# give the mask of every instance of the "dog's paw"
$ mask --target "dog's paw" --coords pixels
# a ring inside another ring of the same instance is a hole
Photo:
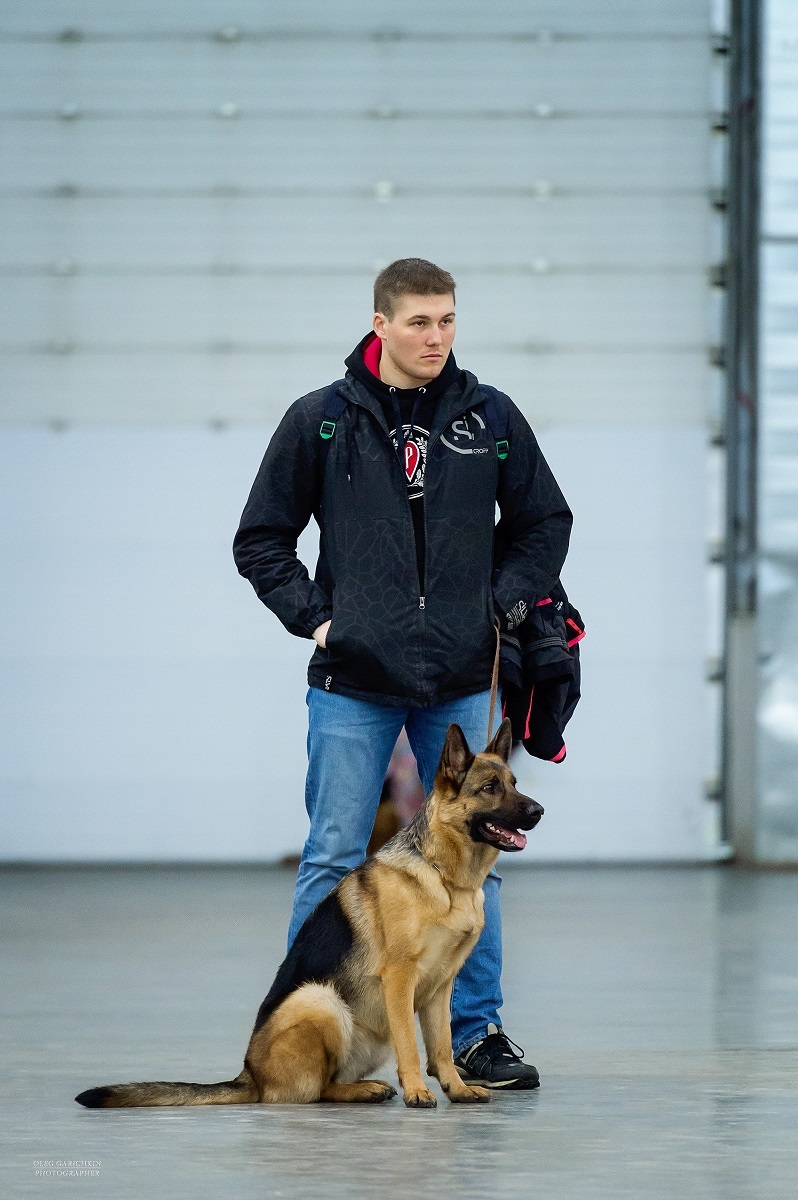
[[[416,1089],[405,1091],[404,1096],[404,1102],[407,1107],[428,1108],[433,1108],[437,1106],[437,1101],[433,1093],[422,1085],[421,1087]]]
[[[462,1089],[455,1090],[451,1089],[447,1091],[448,1098],[454,1103],[486,1103],[491,1101],[491,1095],[489,1090],[478,1086],[464,1085]]]
[[[363,1100],[367,1102],[379,1103],[397,1096],[397,1090],[390,1084],[381,1080],[365,1080],[360,1082],[364,1090]]]

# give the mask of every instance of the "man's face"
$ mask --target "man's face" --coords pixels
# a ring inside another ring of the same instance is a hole
[[[452,294],[426,296],[406,295],[398,299],[394,315],[390,320],[383,314],[375,314],[373,328],[382,341],[382,354],[409,382],[405,386],[420,386],[438,376],[446,361],[455,336],[454,298]]]

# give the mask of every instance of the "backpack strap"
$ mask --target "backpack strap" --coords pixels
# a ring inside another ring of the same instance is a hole
[[[320,426],[319,435],[326,444],[333,437],[337,422],[346,408],[348,401],[340,392],[340,388],[346,380],[340,379],[334,382],[326,389],[324,397],[323,419]]]
[[[509,433],[510,417],[510,409],[507,397],[496,389],[480,382],[479,389],[483,399],[483,408],[488,426],[495,441],[497,457],[502,462],[507,459],[510,449]]]
[[[318,458],[317,481],[317,493],[321,495],[331,439],[334,435],[337,423],[344,411],[348,402],[339,390],[344,381],[340,379],[335,381],[327,387],[324,394],[323,409],[323,418],[319,428],[320,446],[320,452]]]

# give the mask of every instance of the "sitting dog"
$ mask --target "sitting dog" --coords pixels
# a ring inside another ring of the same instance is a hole
[[[518,790],[508,763],[512,742],[510,721],[505,720],[484,753],[473,755],[459,726],[450,724],[432,791],[412,823],[342,880],[305,921],[260,1008],[241,1073],[234,1080],[213,1084],[166,1082],[133,1083],[92,1088],[75,1097],[81,1105],[98,1108],[247,1103],[380,1102],[397,1094],[391,1084],[367,1077],[384,1063],[393,1047],[406,1106],[435,1107],[435,1095],[425,1086],[416,1042],[414,1012],[418,1012],[427,1054],[427,1074],[437,1078],[451,1102],[487,1102],[489,1090],[464,1083],[453,1064],[449,1004],[454,978],[474,946],[484,925],[482,884],[500,851],[520,851],[544,810]]]

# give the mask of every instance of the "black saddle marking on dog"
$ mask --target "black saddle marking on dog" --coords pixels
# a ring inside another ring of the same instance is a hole
[[[343,910],[336,891],[332,891],[314,910],[302,925],[265,998],[260,1007],[253,1032],[257,1032],[283,1000],[305,983],[319,983],[332,982],[341,965],[352,949],[354,937],[350,923]]]

